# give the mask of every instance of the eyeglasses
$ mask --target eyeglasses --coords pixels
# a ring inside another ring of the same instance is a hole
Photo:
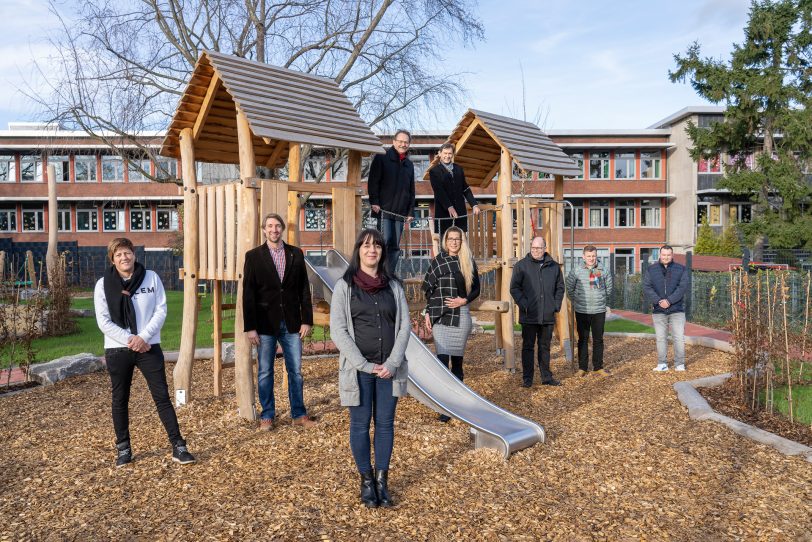
[[[405,140],[395,139],[394,142],[397,143],[405,144],[409,144],[410,142],[409,140]]]
[[[446,238],[447,242],[461,242],[462,239],[460,238]]]
[[[547,247],[543,246],[531,246],[531,250],[543,250]]]

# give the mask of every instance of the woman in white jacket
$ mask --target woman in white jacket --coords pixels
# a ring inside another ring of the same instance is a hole
[[[169,397],[163,354],[160,345],[160,332],[167,314],[166,295],[161,281],[157,274],[145,268],[136,261],[132,242],[125,238],[115,238],[108,244],[108,256],[112,264],[95,286],[94,301],[97,323],[104,336],[106,366],[111,378],[112,394],[112,415],[116,438],[117,456],[116,467],[121,467],[131,462],[133,456],[130,441],[128,405],[134,370],[137,366],[145,378],[159,415],[168,435],[172,448],[173,460],[182,464],[194,463],[195,459],[189,452],[180,432],[176,414]]]

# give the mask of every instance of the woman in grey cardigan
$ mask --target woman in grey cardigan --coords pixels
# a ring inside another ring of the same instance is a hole
[[[342,406],[349,406],[350,422],[350,447],[361,478],[360,500],[368,507],[388,507],[393,504],[388,489],[388,473],[394,438],[394,421],[397,399],[406,395],[408,370],[405,353],[411,330],[408,306],[403,288],[398,278],[388,273],[383,238],[378,230],[366,229],[361,232],[356,240],[348,268],[342,279],[337,282],[332,297],[330,315],[331,337],[339,350],[339,393]],[[370,460],[370,424],[374,414],[375,425],[374,447],[375,451],[375,472]]]

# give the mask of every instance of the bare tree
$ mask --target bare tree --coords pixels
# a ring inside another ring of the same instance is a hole
[[[50,95],[28,93],[41,105],[48,120],[85,131],[101,139],[123,156],[125,146],[153,159],[152,151],[138,136],[165,129],[202,50],[220,51],[335,79],[370,124],[388,128],[413,117],[422,109],[447,108],[458,103],[464,92],[459,74],[443,71],[441,52],[453,43],[471,44],[483,38],[483,26],[474,14],[475,0],[188,0],[82,0],[72,23],[63,20],[63,30],[53,42],[60,56],[53,64],[61,68],[56,77],[49,73]],[[59,5],[53,0],[50,8],[59,16]]]

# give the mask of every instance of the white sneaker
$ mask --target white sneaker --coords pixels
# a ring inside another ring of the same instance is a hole
[[[665,372],[669,369],[667,364],[659,364],[652,370],[655,372]]]
[[[684,372],[686,369],[684,364],[680,364],[675,366],[675,371],[682,372]]]

